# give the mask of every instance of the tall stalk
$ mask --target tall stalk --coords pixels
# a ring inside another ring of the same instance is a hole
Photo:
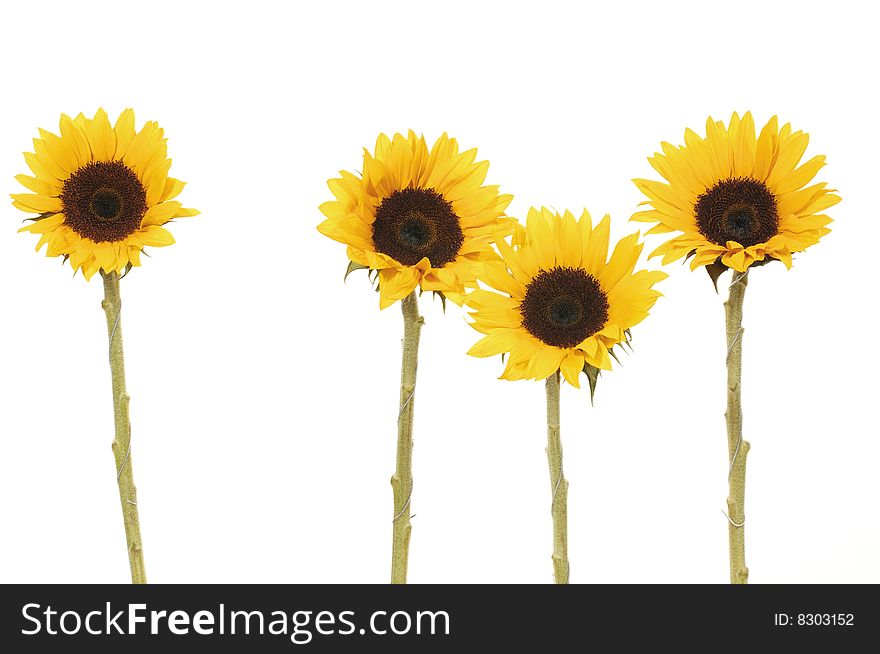
[[[569,580],[569,570],[567,532],[567,502],[568,482],[564,477],[561,439],[560,434],[560,376],[558,371],[546,379],[547,419],[547,432],[548,442],[546,450],[549,466],[552,497],[551,502],[551,513],[553,525],[553,555],[554,579],[557,584],[567,584]]]
[[[398,423],[398,436],[395,474],[391,478],[394,501],[391,584],[405,584],[407,580],[408,554],[411,531],[411,498],[413,485],[412,470],[412,436],[414,403],[420,334],[424,319],[419,315],[416,290],[401,302],[404,324],[404,333]]]
[[[743,440],[742,427],[741,389],[743,328],[742,323],[744,297],[748,279],[748,272],[740,273],[733,272],[734,276],[729,288],[729,299],[724,303],[726,320],[727,346],[727,409],[725,414],[727,429],[729,464],[729,495],[727,500],[729,531],[730,579],[731,584],[747,584],[749,571],[746,565],[744,536],[745,514],[744,510],[746,461],[750,446],[749,442]]]
[[[131,433],[129,413],[129,396],[126,391],[123,346],[121,323],[121,305],[119,277],[116,272],[102,273],[105,295],[102,305],[106,318],[109,342],[109,355],[111,372],[115,429],[115,435],[112,445],[116,466],[116,473],[127,544],[132,583],[145,585],[146,577],[137,503],[136,488],[134,483],[131,450]]]

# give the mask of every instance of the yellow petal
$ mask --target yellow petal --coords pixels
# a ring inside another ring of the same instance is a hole
[[[541,380],[545,379],[559,370],[562,360],[566,353],[566,351],[555,347],[546,346],[539,347],[533,355],[527,371],[530,377]]]
[[[516,338],[512,335],[510,330],[500,330],[485,336],[469,349],[467,353],[472,356],[484,358],[510,352]]]
[[[171,177],[167,177],[164,190],[162,194],[161,201],[165,201],[173,199],[182,192],[183,188],[185,187],[186,183]]]
[[[64,215],[59,213],[49,217],[29,222],[18,230],[20,232],[26,232],[44,234],[52,231],[62,224],[64,221]]]
[[[150,225],[140,231],[138,237],[141,243],[148,246],[159,247],[167,246],[176,243],[173,235],[165,228],[155,225]]]
[[[155,205],[150,207],[145,214],[141,222],[141,227],[146,227],[152,225],[162,225],[166,223],[174,217],[176,212],[180,209],[180,202],[172,201]]]
[[[15,206],[23,210],[35,213],[41,213],[60,212],[64,209],[60,198],[35,194],[11,194]]]
[[[539,210],[532,208],[528,213],[526,227],[528,243],[536,254],[538,267],[543,270],[549,270],[556,265],[553,239],[550,224],[553,214],[543,207]]]
[[[134,111],[129,108],[123,111],[118,118],[114,128],[116,145],[113,158],[118,161],[122,161],[128,148],[135,136],[135,118]]]
[[[100,243],[95,245],[94,250],[94,256],[97,263],[100,268],[108,272],[116,269],[116,262],[115,249],[111,243]]]
[[[14,178],[24,186],[35,193],[46,196],[56,196],[60,195],[60,187],[49,183],[44,180],[22,174],[19,174]]]
[[[172,159],[165,159],[163,162],[161,159],[157,165],[144,172],[143,178],[147,193],[146,198],[147,206],[151,206],[159,202],[164,192],[168,173],[172,163]]]
[[[39,132],[44,146],[47,152],[54,162],[62,169],[68,173],[76,171],[82,164],[87,163],[79,160],[77,149],[68,146],[63,139],[41,128]]]
[[[818,172],[825,164],[825,156],[819,155],[811,159],[782,179],[778,181],[775,191],[778,195],[791,192],[806,186],[815,176]]]
[[[66,175],[60,178],[48,170],[41,162],[35,153],[29,153],[25,152],[23,155],[28,166],[37,178],[51,184],[56,184],[60,186],[61,180],[66,178]]]
[[[601,272],[599,278],[604,289],[611,289],[623,278],[631,274],[643,248],[643,244],[637,243],[641,234],[637,232],[620,240],[617,244],[606,267]]]
[[[562,258],[561,264],[565,266],[575,268],[580,267],[582,258],[582,250],[581,233],[573,214],[569,211],[565,211],[562,217],[560,228],[557,235]]]
[[[803,155],[809,143],[809,136],[801,132],[797,132],[784,139],[781,134],[778,143],[778,155],[768,176],[767,180],[767,184],[773,191],[778,182],[787,176],[792,172]]]
[[[86,135],[81,126],[68,116],[63,113],[60,120],[60,129],[62,137],[68,146],[76,150],[78,160],[83,166],[93,160],[91,149]]]
[[[592,275],[597,278],[601,275],[606,263],[610,232],[610,216],[606,214],[600,222],[592,232],[589,242],[588,250],[584,254],[582,265],[585,270]]]
[[[116,148],[115,137],[106,113],[103,109],[99,109],[91,121],[86,121],[86,126],[85,130],[90,144],[94,159],[98,161],[112,161],[114,157]]]
[[[486,282],[494,288],[511,296],[517,298],[522,298],[525,294],[525,286],[511,276],[502,263],[498,262],[486,262],[483,268],[483,276]]]
[[[579,378],[584,366],[584,361],[583,354],[576,350],[570,350],[566,355],[561,364],[560,368],[563,375],[567,382],[573,386],[579,389]]]

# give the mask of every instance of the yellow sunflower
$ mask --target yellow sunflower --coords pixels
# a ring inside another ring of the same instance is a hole
[[[34,152],[23,155],[34,176],[18,175],[16,179],[34,193],[12,194],[13,206],[38,216],[21,230],[41,235],[36,250],[47,245],[47,257],[63,256],[89,280],[99,270],[119,273],[131,266],[140,266],[140,254],[145,246],[159,247],[174,244],[173,236],[162,226],[174,218],[198,215],[198,211],[186,208],[173,199],[182,191],[185,183],[168,176],[170,164],[163,130],[154,122],[148,122],[136,133],[134,111],[126,108],[112,127],[104,110],[100,108],[92,119],[79,115],[74,119],[62,114],[60,122],[60,136],[41,129],[39,138],[34,139]]]
[[[347,255],[354,266],[377,271],[380,296],[380,308],[384,308],[405,297],[418,287],[422,290],[439,292],[460,303],[466,287],[475,287],[475,274],[483,262],[499,259],[492,246],[495,240],[512,232],[514,221],[503,216],[512,196],[499,194],[498,187],[483,184],[488,168],[488,161],[476,162],[476,149],[459,152],[458,142],[444,134],[429,149],[424,138],[410,130],[407,136],[396,134],[390,140],[384,133],[377,138],[374,155],[365,149],[362,176],[341,170],[341,178],[329,180],[328,185],[336,199],[322,204],[320,210],[328,218],[317,227],[321,233],[348,246]]]
[[[791,254],[803,251],[829,232],[830,218],[822,212],[841,200],[824,182],[808,185],[826,162],[821,154],[798,166],[810,139],[803,131],[792,132],[790,123],[779,128],[775,115],[757,136],[752,116],[748,112],[741,118],[734,112],[728,126],[708,118],[705,139],[689,129],[685,131],[685,145],[678,147],[662,142],[663,154],[657,153],[648,161],[669,183],[640,179],[633,180],[649,200],[643,203],[654,207],[635,214],[631,220],[658,223],[646,233],[683,232],[656,249],[650,256],[662,255],[664,264],[692,255],[691,268],[718,263],[742,273],[757,262],[776,259],[791,268]]]
[[[611,368],[609,352],[615,345],[629,341],[629,329],[643,320],[660,294],[651,286],[668,276],[660,271],[633,271],[643,246],[637,233],[621,239],[608,260],[610,219],[607,215],[594,227],[586,210],[578,221],[568,210],[562,215],[543,208],[529,210],[525,231],[513,246],[500,239],[498,245],[504,262],[488,262],[480,279],[501,293],[480,289],[469,294],[465,301],[474,310],[472,327],[486,335],[470,349],[469,354],[480,357],[510,354],[502,379],[544,379],[560,370],[569,383],[579,388],[579,373]]]

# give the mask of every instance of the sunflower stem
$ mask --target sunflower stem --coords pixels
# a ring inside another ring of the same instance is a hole
[[[546,450],[549,465],[552,497],[551,502],[551,513],[553,524],[553,555],[554,579],[557,584],[569,584],[569,570],[567,534],[567,502],[568,482],[564,477],[561,439],[560,434],[560,376],[558,371],[546,379],[547,417],[547,430],[548,442]]]
[[[136,489],[134,482],[131,452],[131,433],[129,413],[129,396],[126,391],[121,323],[121,306],[119,276],[116,272],[102,272],[105,296],[102,305],[106,316],[109,344],[109,353],[112,383],[115,429],[115,435],[112,446],[116,466],[118,486],[126,536],[132,583],[137,584],[146,584],[146,578],[137,504]]]
[[[412,451],[413,445],[412,434],[414,401],[420,334],[424,319],[419,315],[417,295],[415,291],[402,300],[401,304],[404,322],[404,329],[402,363],[398,423],[398,436],[395,472],[391,479],[394,501],[391,584],[405,584],[407,580],[408,554],[411,531],[411,498],[413,485],[412,470]]]
[[[744,330],[742,326],[743,304],[749,272],[739,273],[733,271],[734,276],[729,288],[729,299],[724,303],[726,320],[727,348],[727,409],[725,415],[727,430],[729,463],[727,513],[729,532],[730,580],[731,584],[747,584],[749,574],[745,559],[744,526],[745,522],[744,508],[746,461],[750,446],[749,442],[743,440],[742,431],[741,384],[742,364],[742,343]]]

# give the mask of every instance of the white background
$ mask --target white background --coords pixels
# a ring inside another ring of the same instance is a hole
[[[5,3],[0,16],[0,62],[4,91],[0,127],[0,189],[11,194],[38,126],[55,130],[60,112],[136,109],[138,122],[157,118],[167,131],[174,175],[190,182],[181,199],[204,213],[171,226],[178,245],[159,250],[123,282],[125,344],[133,427],[133,451],[148,575],[152,582],[386,582],[389,570],[401,318],[398,306],[382,311],[362,272],[343,284],[344,247],[318,234],[319,204],[331,197],[324,183],[341,168],[359,170],[362,145],[372,147],[378,133],[414,128],[432,140],[445,130],[491,161],[489,180],[516,195],[509,212],[522,218],[531,204],[613,214],[615,238],[636,230],[627,220],[641,199],[630,178],[654,175],[645,159],[665,140],[680,144],[684,129],[750,109],[760,125],[773,114],[812,134],[808,155],[827,153],[829,165],[819,174],[842,194],[831,234],[786,270],[775,263],[753,272],[746,297],[744,376],[745,436],[752,442],[747,483],[747,558],[753,582],[880,582],[876,310],[877,172],[876,18],[864,2],[621,3],[405,2],[251,3]],[[723,296],[715,295],[706,274],[673,264],[653,314],[634,330],[635,354],[601,380],[594,408],[585,389],[563,388],[562,427],[569,501],[572,582],[726,582],[727,574],[726,472]],[[33,252],[36,236],[15,234],[23,214],[4,203],[0,244],[0,582],[126,582],[128,568],[110,444],[113,432],[102,287]],[[497,381],[503,363],[464,355],[478,336],[453,305],[445,316],[427,294],[416,408],[411,582],[549,582],[553,577],[542,383]]]

